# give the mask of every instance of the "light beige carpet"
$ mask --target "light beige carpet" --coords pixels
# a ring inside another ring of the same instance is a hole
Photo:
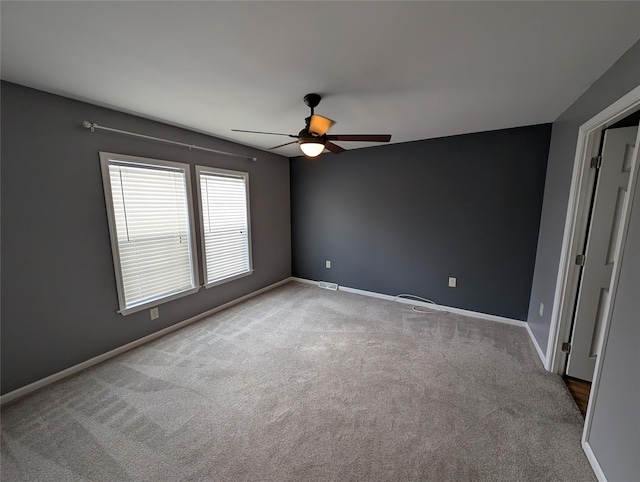
[[[524,328],[448,314],[420,315],[406,305],[291,283],[67,379],[9,406],[2,411],[1,480],[80,481],[418,481],[590,481],[595,479],[579,443],[583,421],[560,377],[544,371]]]

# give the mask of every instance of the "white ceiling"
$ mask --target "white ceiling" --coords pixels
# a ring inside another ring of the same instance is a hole
[[[309,113],[301,98],[309,91],[325,95],[315,112],[338,121],[331,134],[391,133],[393,143],[553,121],[640,38],[640,2],[181,2],[1,2],[1,76],[6,80],[177,125],[264,149],[287,141],[284,137],[233,133],[232,128],[297,134]],[[300,155],[296,145],[275,150],[285,156]],[[373,144],[341,143],[347,149]]]

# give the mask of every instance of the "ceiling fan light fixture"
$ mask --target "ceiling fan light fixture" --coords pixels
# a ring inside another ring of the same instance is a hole
[[[320,139],[300,139],[299,142],[300,147],[303,153],[306,157],[313,158],[318,157],[324,151],[325,147],[325,143]]]

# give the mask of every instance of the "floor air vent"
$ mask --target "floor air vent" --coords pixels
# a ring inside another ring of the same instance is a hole
[[[335,290],[334,291],[338,289],[338,285],[334,283],[332,283],[320,281],[319,283],[318,281],[318,287],[325,289],[331,290]]]

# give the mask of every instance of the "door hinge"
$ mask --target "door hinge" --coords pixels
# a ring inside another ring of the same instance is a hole
[[[584,266],[586,258],[584,254],[579,254],[581,255],[577,255],[575,259],[575,264],[579,266]]]
[[[561,351],[566,353],[569,354],[571,350],[571,344],[568,342],[563,342],[561,346]]]
[[[594,169],[598,169],[601,167],[602,161],[602,156],[596,156],[591,158],[590,167]]]

